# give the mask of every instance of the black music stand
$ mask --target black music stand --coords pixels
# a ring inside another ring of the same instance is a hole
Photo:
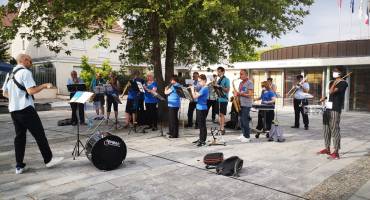
[[[74,161],[76,156],[77,157],[82,153],[85,148],[80,139],[79,127],[80,123],[79,115],[77,115],[77,140],[72,153],[73,159]],[[73,97],[71,98],[70,103],[74,103],[83,104],[90,99],[93,94],[94,93],[89,92],[77,91]],[[77,105],[77,113],[79,112],[79,108]],[[80,144],[82,147],[81,152],[80,149]],[[84,86],[85,88],[87,87],[85,86]]]

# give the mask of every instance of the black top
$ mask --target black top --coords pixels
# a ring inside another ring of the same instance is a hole
[[[329,95],[329,101],[334,103],[332,109],[328,109],[334,111],[341,112],[342,109],[344,104],[344,100],[346,88],[348,87],[348,85],[346,81],[341,81],[334,87],[339,89],[338,90],[338,91],[334,93]],[[329,85],[330,88],[334,81],[333,81],[331,81]]]

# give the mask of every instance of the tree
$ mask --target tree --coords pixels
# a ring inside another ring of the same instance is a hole
[[[80,74],[81,79],[83,80],[87,87],[88,88],[90,88],[91,85],[90,85],[96,73],[100,73],[103,79],[107,80],[110,73],[111,71],[112,73],[112,68],[110,65],[108,60],[103,61],[102,67],[100,68],[95,65],[92,65],[88,63],[88,58],[85,56],[84,55],[81,59],[81,66],[82,70]]]
[[[86,39],[96,35],[102,35],[101,40],[103,47],[105,42],[104,37],[104,32],[110,29],[118,19],[122,19],[124,27],[121,44],[116,48],[121,52],[121,59],[130,63],[150,63],[154,69],[154,73],[159,85],[159,91],[163,92],[165,81],[169,82],[174,70],[175,63],[184,65],[193,64],[204,65],[234,58],[252,51],[254,47],[262,46],[261,38],[264,33],[273,37],[279,37],[302,23],[302,18],[308,14],[308,8],[314,0],[265,0],[261,1],[251,0],[133,0],[118,1],[108,0],[103,1],[87,0],[72,1],[58,0],[30,0],[28,6],[24,8],[18,17],[14,19],[13,26],[7,27],[0,33],[0,37],[11,38],[16,34],[21,26],[28,26],[32,31],[21,34],[28,39],[35,38],[36,45],[47,44],[51,50],[58,52],[62,50],[69,52],[63,39],[67,36],[74,38]],[[1,6],[0,11],[2,15],[11,12],[17,12],[18,6],[24,0],[9,0],[7,5]],[[162,74],[162,56],[165,60],[165,78]]]
[[[10,56],[8,52],[9,46],[9,44],[3,40],[0,39],[0,61],[5,62],[9,62],[11,57]]]

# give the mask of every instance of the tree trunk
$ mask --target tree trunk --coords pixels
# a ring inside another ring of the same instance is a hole
[[[160,36],[160,28],[159,17],[158,13],[153,12],[150,16],[150,29],[152,43],[151,62],[154,68],[154,75],[156,80],[158,84],[158,93],[164,97],[165,97],[164,92],[165,84],[162,72],[161,57]],[[159,122],[166,122],[167,120],[167,109],[168,111],[167,105],[167,101],[160,101],[158,104],[158,112]]]
[[[167,41],[166,42],[166,49],[165,68],[165,82],[168,83],[169,83],[171,78],[174,73],[174,68],[175,50],[175,40],[176,42],[175,28],[173,27],[171,27],[167,29],[166,36]]]

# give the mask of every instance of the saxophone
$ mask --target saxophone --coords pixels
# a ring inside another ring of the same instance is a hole
[[[239,96],[233,96],[232,103],[237,113],[239,113],[241,109],[240,101]],[[235,81],[236,79],[232,81],[233,88],[233,92],[238,92],[238,90],[236,90],[235,83]]]

